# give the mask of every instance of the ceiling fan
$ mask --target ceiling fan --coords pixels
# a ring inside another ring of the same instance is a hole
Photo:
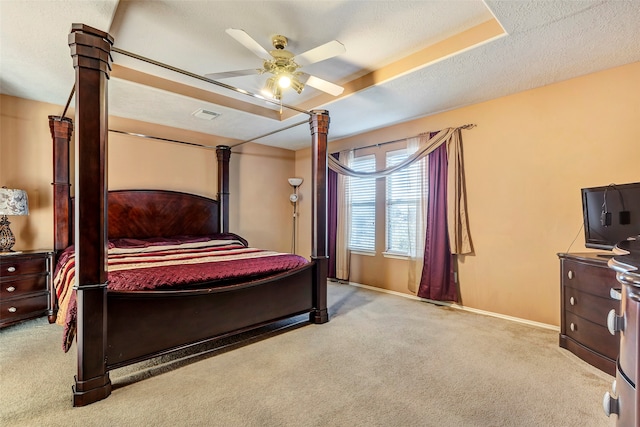
[[[338,85],[300,71],[301,67],[325,60],[344,53],[346,50],[343,44],[334,40],[297,55],[285,50],[288,40],[284,35],[274,35],[271,40],[274,50],[268,51],[264,48],[243,30],[230,28],[225,31],[237,41],[263,60],[263,67],[258,69],[251,69],[205,74],[205,77],[215,80],[233,77],[265,73],[272,74],[267,80],[262,93],[269,97],[281,101],[283,89],[290,87],[300,94],[306,85],[330,94],[337,97],[343,92],[344,88]]]

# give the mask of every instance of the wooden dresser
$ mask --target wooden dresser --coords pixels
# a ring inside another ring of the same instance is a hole
[[[617,282],[615,272],[608,268],[607,262],[611,257],[604,254],[592,253],[560,253],[559,256],[561,264],[561,330],[559,338],[559,344],[590,364],[614,376],[616,371],[616,361],[619,351],[619,337],[610,333],[607,324],[607,318],[611,310],[619,311],[621,298],[620,289],[621,285]]]
[[[621,307],[609,316],[608,325],[611,331],[619,335],[620,345],[620,352],[617,365],[616,378],[613,382],[611,390],[605,393],[603,401],[603,408],[606,415],[617,414],[617,420],[616,425],[622,427],[640,425],[640,395],[637,389],[638,374],[640,370],[640,340],[638,336],[640,328],[640,235],[634,240],[630,240],[619,243],[613,251],[617,253],[614,258],[610,260],[609,267],[616,272],[617,279],[622,287],[622,298]]]
[[[19,254],[5,255],[0,255],[0,328],[8,326],[29,319],[51,314],[50,299],[52,260],[52,251],[25,251]]]

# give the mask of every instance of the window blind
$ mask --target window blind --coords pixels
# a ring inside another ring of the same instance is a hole
[[[422,193],[422,174],[421,169],[424,159],[409,167],[398,171],[386,178],[386,252],[404,255],[409,255],[409,251],[413,244],[409,239],[415,238],[416,215],[420,212]],[[406,159],[409,155],[406,149],[386,152],[386,167],[395,165]]]
[[[349,177],[347,181],[347,188],[349,200],[351,201],[351,229],[349,241],[349,248],[354,251],[375,252],[375,202],[376,182],[376,178],[359,178]],[[365,156],[355,157],[351,162],[350,167],[356,171],[369,172],[375,171],[375,155],[363,155]]]

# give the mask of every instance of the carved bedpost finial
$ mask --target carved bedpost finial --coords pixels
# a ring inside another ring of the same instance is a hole
[[[330,119],[328,110],[311,110],[310,125],[312,134],[321,133],[328,134]]]
[[[101,70],[109,79],[110,75],[112,58],[110,53],[114,40],[112,36],[107,33],[86,25],[73,23],[68,39],[68,43],[71,49],[71,54],[75,68],[79,67],[84,68]]]

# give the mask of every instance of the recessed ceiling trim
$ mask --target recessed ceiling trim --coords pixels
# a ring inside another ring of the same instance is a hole
[[[485,22],[425,48],[360,77],[354,79],[342,85],[345,89],[341,96],[335,97],[322,94],[298,105],[302,109],[314,109],[368,88],[372,86],[379,85],[463,52],[508,35],[497,19],[491,19]],[[284,119],[294,116],[293,112],[288,111],[282,114]]]
[[[111,76],[135,83],[174,93],[215,104],[217,104],[248,113],[258,115],[267,118],[280,121],[281,119],[279,111],[263,107],[195,87],[149,74],[113,63]]]

